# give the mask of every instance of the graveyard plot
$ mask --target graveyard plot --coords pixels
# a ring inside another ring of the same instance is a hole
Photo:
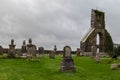
[[[110,67],[111,64],[114,63],[120,63],[120,58],[119,58],[116,60],[112,60],[112,62],[110,58],[102,58],[99,63],[97,63],[92,59],[90,57],[86,57],[82,56],[83,57],[73,56],[73,57],[75,64],[76,68],[76,72],[61,72],[60,69],[60,64],[62,59],[62,55],[57,55],[55,59],[51,59],[50,60],[49,55],[44,55],[44,57],[42,58],[35,58],[30,61],[26,59],[0,59],[0,80],[119,80],[120,78],[119,73],[120,75],[120,69],[115,70],[111,70]]]

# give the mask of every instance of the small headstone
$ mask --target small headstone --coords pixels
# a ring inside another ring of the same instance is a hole
[[[8,57],[11,58],[15,58],[15,46],[17,45],[14,45],[14,40],[12,38],[11,43],[9,46]]]
[[[54,59],[55,57],[55,51],[54,50],[49,53],[49,58]]]
[[[63,57],[60,67],[60,71],[63,71],[61,72],[66,71],[75,71],[74,61],[73,60],[71,54],[71,48],[69,46],[65,46],[63,50]]]
[[[42,57],[44,56],[44,48],[43,47],[39,47],[38,52],[39,56]]]
[[[92,51],[91,57],[94,58],[96,56],[97,48],[96,46],[92,46],[91,49],[91,53]]]
[[[27,50],[27,58],[29,59],[33,59],[31,58],[35,57],[36,53],[36,46],[32,44],[32,41],[30,37],[29,42],[29,43],[26,48]]]

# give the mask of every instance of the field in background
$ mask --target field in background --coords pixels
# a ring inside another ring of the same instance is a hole
[[[43,58],[38,58],[31,60],[33,61],[29,61],[26,59],[0,59],[0,80],[120,80],[120,69],[115,70],[111,70],[110,67],[111,62],[114,63],[120,63],[120,59],[112,61],[111,60],[110,58],[102,58],[101,62],[99,63],[97,63],[89,57],[81,57],[73,56],[76,67],[76,72],[60,72],[59,69],[62,57],[61,55],[55,57],[57,58],[53,59],[49,59],[48,55],[44,55],[46,56]]]

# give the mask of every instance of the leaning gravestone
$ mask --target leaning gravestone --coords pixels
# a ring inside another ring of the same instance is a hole
[[[73,60],[71,54],[71,48],[69,46],[65,46],[63,50],[63,58],[61,63],[60,70],[60,71],[64,72],[62,71],[75,71],[74,61]]]
[[[29,42],[29,43],[26,48],[27,50],[27,58],[29,59],[33,59],[31,58],[35,57],[36,53],[36,46],[32,44],[32,39],[30,37]]]
[[[49,53],[49,57],[50,59],[54,59],[55,57],[55,51],[54,50]]]
[[[39,47],[38,49],[38,53],[40,57],[43,57],[44,55],[44,48],[43,47]]]
[[[9,58],[15,58],[15,46],[17,45],[14,45],[14,40],[12,38],[11,43],[9,46],[8,55]]]

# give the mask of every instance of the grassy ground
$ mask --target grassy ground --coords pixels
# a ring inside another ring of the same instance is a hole
[[[110,60],[111,59],[105,59],[107,58],[102,59],[100,63],[95,63],[95,61],[88,57],[79,57],[73,56],[76,67],[76,72],[60,72],[59,69],[61,60],[61,56],[56,56],[56,58],[54,59],[48,59],[50,58],[46,55],[44,58],[38,59],[34,59],[33,61],[29,61],[25,59],[0,59],[0,80],[120,80],[120,69],[115,70],[111,70],[110,68],[110,64],[108,64]],[[120,61],[119,59],[115,61],[112,61],[112,63],[120,63]]]

